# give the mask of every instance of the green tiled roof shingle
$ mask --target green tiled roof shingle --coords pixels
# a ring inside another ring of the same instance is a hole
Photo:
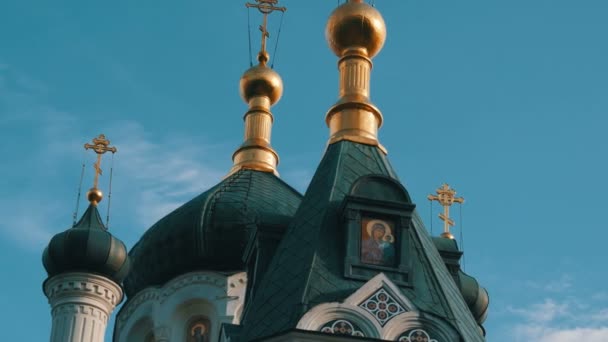
[[[365,283],[344,277],[343,237],[337,227],[341,224],[339,208],[354,182],[362,176],[371,175],[383,175],[393,179],[397,177],[387,158],[377,147],[344,141],[329,146],[293,219],[281,242],[269,267],[243,317],[242,341],[251,341],[295,328],[302,315],[316,305],[327,302],[342,301]],[[466,342],[472,342],[484,340],[459,291],[419,217],[415,214],[411,236],[414,260],[412,270],[415,275],[413,288],[402,288],[403,293],[421,310],[443,317],[459,331]]]

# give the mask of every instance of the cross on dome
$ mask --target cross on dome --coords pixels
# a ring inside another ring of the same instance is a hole
[[[267,39],[270,35],[267,29],[268,23],[268,15],[275,11],[279,11],[284,13],[288,9],[285,7],[281,7],[275,6],[278,4],[278,0],[255,0],[257,4],[250,3],[246,3],[246,8],[257,8],[263,15],[263,24],[259,28],[262,33],[261,45],[261,49],[258,55],[258,60],[263,66],[268,62],[269,58],[266,48]]]

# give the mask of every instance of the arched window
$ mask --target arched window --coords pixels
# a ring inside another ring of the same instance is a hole
[[[409,331],[401,335],[398,340],[400,342],[438,342],[436,339],[432,339],[431,337],[425,330],[421,329],[415,329],[410,331]]]
[[[198,317],[191,320],[187,327],[187,337],[186,342],[209,342],[210,336],[210,324],[208,319],[204,317]]]
[[[345,319],[337,319],[339,320],[334,320],[325,324],[320,330],[320,331],[325,333],[339,335],[352,336],[365,337],[364,333],[361,330],[356,324]]]

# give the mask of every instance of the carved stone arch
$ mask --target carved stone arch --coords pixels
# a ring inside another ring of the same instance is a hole
[[[396,341],[405,333],[414,329],[422,329],[431,335],[431,338],[439,342],[460,341],[460,336],[451,324],[438,317],[421,312],[407,312],[394,317],[384,328],[382,340]]]
[[[403,203],[412,203],[411,198],[406,190],[401,183],[394,179],[383,175],[366,175],[355,181],[350,190],[349,196],[364,198],[371,200],[385,201]]]
[[[135,322],[130,328],[128,332],[124,341],[142,341],[149,342],[150,336],[154,335],[153,328],[154,330],[154,324],[152,318],[148,316],[144,316]]]
[[[359,307],[348,304],[334,303],[324,303],[314,307],[305,314],[300,320],[296,328],[298,329],[312,331],[320,331],[327,323],[338,320],[345,320],[350,322],[357,326],[366,337],[373,338],[380,338],[381,334],[382,328],[370,314]]]
[[[151,319],[155,316],[156,308],[156,301],[158,297],[158,288],[149,288],[140,292],[135,296],[127,301],[121,308],[116,317],[114,333],[114,339],[119,342],[128,341],[127,337],[135,325],[143,318],[148,317]]]

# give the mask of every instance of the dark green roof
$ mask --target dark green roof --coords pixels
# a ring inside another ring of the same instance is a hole
[[[248,170],[241,170],[225,178],[222,182],[183,205],[154,224],[143,236],[130,252],[133,265],[133,270],[125,281],[125,290],[129,298],[149,286],[161,285],[178,275],[197,270],[235,271],[244,269],[242,257],[252,229],[258,226],[270,226],[287,227],[301,201],[301,195],[276,176],[270,173]]]
[[[129,271],[130,263],[124,243],[110,234],[102,222],[100,215],[96,206],[90,205],[81,218],[72,228],[54,236],[43,253],[43,264],[48,274],[49,278],[56,275],[67,272],[84,272],[98,274],[109,278],[120,284]]]
[[[266,274],[260,284],[250,305],[246,310],[243,320],[243,341],[249,341],[283,332],[295,328],[302,315],[317,304],[343,300],[361,286],[365,282],[344,278],[344,259],[342,255],[343,237],[337,227],[340,223],[339,208],[355,181],[366,175],[383,175],[396,180],[396,175],[385,155],[376,147],[346,141],[342,141],[329,146],[314,176],[301,204],[276,252]],[[403,293],[421,310],[442,317],[456,328],[467,342],[484,340],[476,323],[463,300],[460,292],[417,214],[415,213],[411,231],[412,247],[415,251],[412,269],[414,273],[413,288],[402,288]]]

